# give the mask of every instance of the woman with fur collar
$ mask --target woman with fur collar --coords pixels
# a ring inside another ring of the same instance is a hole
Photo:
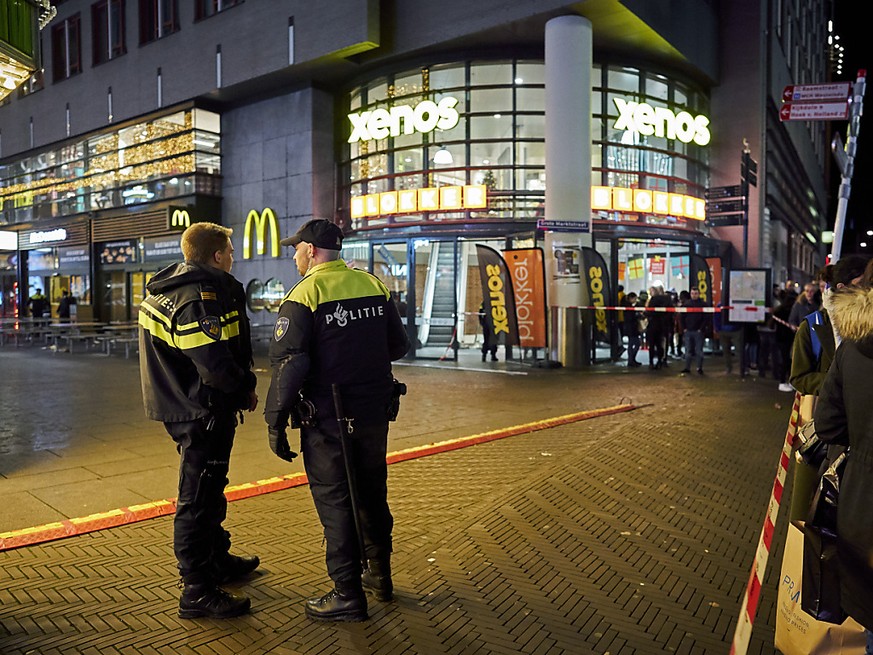
[[[830,316],[840,340],[832,363],[820,391],[815,413],[816,432],[822,441],[851,447],[841,484],[837,519],[839,539],[838,546],[842,603],[844,610],[867,629],[867,653],[873,655],[873,543],[873,405],[870,388],[873,378],[873,288],[849,286],[831,292],[828,302]]]

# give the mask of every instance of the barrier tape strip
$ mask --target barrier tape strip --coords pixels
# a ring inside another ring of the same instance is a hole
[[[626,306],[602,306],[590,305],[588,306],[573,306],[567,307],[574,309],[597,310],[622,311],[645,312],[691,313],[718,313],[724,310],[735,309],[740,309],[751,312],[758,312],[761,308],[754,306],[749,306],[737,307],[733,306],[713,307],[648,307]],[[769,312],[769,307],[763,310]]]
[[[166,499],[90,515],[7,532],[0,533],[0,552],[8,550],[121,526],[175,513],[175,499]],[[634,404],[622,404],[614,406],[574,413],[464,437],[396,451],[388,454],[386,460],[389,465],[413,459],[420,458],[509,437],[533,432],[571,423],[638,409]],[[309,481],[304,473],[296,473],[227,487],[224,494],[229,502],[304,485]]]
[[[770,553],[775,526],[780,507],[782,495],[798,427],[801,394],[796,392],[787,430],[767,511],[761,533],[751,573],[749,578],[731,648],[730,655],[746,655],[748,648],[766,569]]]

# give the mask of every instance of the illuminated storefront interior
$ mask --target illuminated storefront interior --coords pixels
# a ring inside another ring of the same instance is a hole
[[[545,179],[545,95],[543,62],[527,60],[457,62],[403,70],[354,87],[348,95],[347,158],[342,164],[344,184],[340,190],[340,219],[352,233],[343,255],[385,279],[401,307],[415,323],[420,356],[444,357],[452,343],[472,345],[480,333],[476,313],[481,296],[476,269],[475,242],[499,249],[541,244],[543,233],[536,230],[536,220],[544,217]],[[694,242],[706,242],[704,190],[708,185],[709,106],[704,91],[657,73],[624,66],[596,65],[592,73],[592,215],[595,245],[612,268],[613,280],[631,290],[659,281],[668,289],[687,287],[687,261]],[[468,195],[476,200],[465,205]]]

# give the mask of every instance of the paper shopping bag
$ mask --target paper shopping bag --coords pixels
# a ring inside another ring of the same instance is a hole
[[[783,655],[864,655],[866,639],[864,628],[850,617],[840,625],[818,621],[804,611],[801,606],[804,539],[802,522],[792,521],[788,527],[777,596],[775,646]]]

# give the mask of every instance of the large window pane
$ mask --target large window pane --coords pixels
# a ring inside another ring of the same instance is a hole
[[[476,117],[470,117],[470,135],[472,140],[489,139],[499,139],[512,138],[513,134],[513,122],[511,114],[497,114],[499,115]]]
[[[544,139],[545,135],[545,115],[530,115],[520,114],[516,116],[516,138]]]
[[[512,88],[504,88],[502,89],[472,89],[470,92],[470,111],[478,113],[491,112],[510,112],[512,109]]]
[[[516,66],[516,76],[515,83],[527,85],[541,84],[545,83],[544,71],[545,71],[543,63],[527,63],[519,62]]]
[[[665,77],[648,74],[646,81],[646,85],[645,92],[647,96],[665,101],[668,99],[668,84]]]
[[[624,91],[634,93],[638,93],[639,89],[639,71],[636,69],[620,69],[610,68],[608,71],[607,80],[608,88],[611,90]]]
[[[471,86],[494,85],[509,85],[513,84],[512,67],[510,63],[506,62],[503,63],[477,62],[471,65]]]
[[[465,69],[463,65],[454,64],[452,65],[434,66],[429,69],[430,89],[446,89],[465,86]]]
[[[545,142],[520,142],[515,145],[516,151],[516,157],[515,164],[518,166],[545,166]]]
[[[518,87],[516,90],[516,109],[519,111],[545,111],[545,88],[534,88]]]
[[[512,142],[489,142],[479,143],[473,142],[470,146],[470,153],[471,160],[470,165],[476,167],[493,165],[498,163],[511,164],[508,153],[511,153]]]

